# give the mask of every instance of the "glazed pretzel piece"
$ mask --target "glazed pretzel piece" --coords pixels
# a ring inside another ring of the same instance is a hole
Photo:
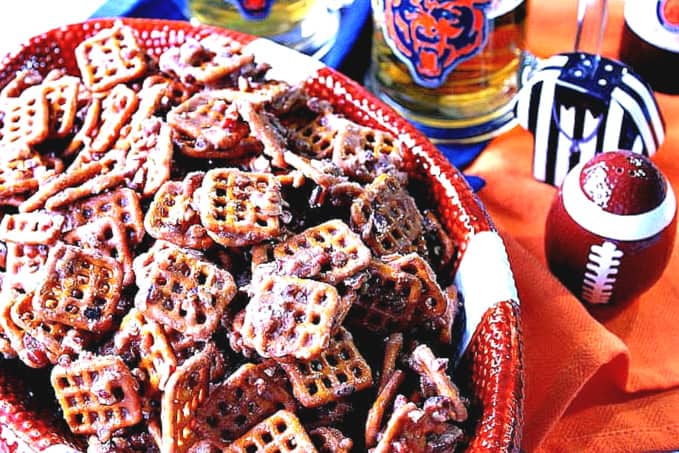
[[[138,126],[133,128],[129,135],[130,149],[125,160],[125,165],[129,172],[127,183],[128,187],[138,192],[144,197],[152,197],[158,190],[170,177],[173,151],[172,134],[171,129],[168,124],[156,117],[151,117],[143,120]]]
[[[20,303],[30,303],[32,298],[33,293],[25,293],[9,287],[4,287],[0,293],[0,330],[9,342],[10,349],[8,352],[15,355],[27,366],[33,368],[42,368],[48,366],[49,362],[46,352],[42,344],[38,343],[34,338],[26,335],[26,331],[15,322],[12,312],[15,306]]]
[[[109,217],[102,217],[74,229],[63,236],[64,242],[84,249],[98,252],[105,256],[110,257],[118,261],[122,268],[123,274],[123,286],[131,285],[135,280],[132,264],[132,253],[124,229],[120,224]]]
[[[259,364],[247,363],[241,366],[223,382],[212,388],[208,398],[199,408],[198,412],[199,424],[198,430],[201,436],[211,440],[213,444],[225,447],[231,442],[244,434],[255,425],[280,409],[284,409],[294,413],[297,404],[285,388],[285,378],[275,362],[264,362]]]
[[[59,322],[88,332],[101,333],[109,331],[113,326],[113,317],[122,287],[122,271],[119,263],[112,258],[103,256],[97,252],[57,242],[50,250],[45,267],[44,280],[37,289],[33,301],[33,307],[38,316],[47,321]]]
[[[47,260],[48,252],[48,246],[44,244],[37,244],[33,245],[21,243],[8,242],[7,245],[6,272],[3,283],[3,288],[10,288],[22,291],[24,293],[29,293],[36,289],[42,281],[42,271]]]
[[[238,247],[252,245],[278,236],[280,229],[280,217],[282,213],[282,202],[279,183],[272,174],[244,172],[231,168],[218,168],[207,171],[198,196],[199,209],[202,223],[214,241],[226,247]]]
[[[272,165],[279,168],[287,168],[285,156],[287,149],[287,141],[282,131],[282,127],[275,116],[267,112],[260,107],[259,109],[249,101],[242,99],[236,99],[235,104],[240,115],[248,123],[251,134],[264,145],[263,153],[271,158]]]
[[[98,195],[79,200],[69,205],[62,211],[67,219],[63,231],[68,231],[102,217],[108,217],[123,227],[126,237],[131,248],[135,247],[140,244],[145,234],[142,211],[138,194],[132,190],[125,188],[118,189]]]
[[[62,355],[76,356],[93,341],[93,337],[87,333],[58,322],[50,322],[42,319],[34,313],[32,306],[32,299],[28,297],[21,297],[11,306],[10,315],[15,325],[23,331],[22,343],[25,350],[29,349],[28,344],[33,342],[37,343],[51,364],[56,364]]]
[[[177,360],[170,344],[161,325],[154,321],[145,317],[138,309],[132,308],[124,318],[114,337],[114,347],[119,353],[130,352],[138,359],[136,366],[145,371],[151,388],[154,394],[165,389],[166,384],[170,377],[177,367]]]
[[[110,153],[100,160],[75,168],[71,166],[64,172],[50,179],[44,184],[19,207],[20,212],[31,212],[44,207],[53,210],[89,195],[95,195],[107,189],[124,182],[124,175],[119,171],[121,163],[121,156],[116,153]]]
[[[436,275],[428,262],[416,253],[411,253],[404,256],[392,255],[389,259],[388,264],[396,270],[414,276],[420,280],[422,291],[418,312],[422,314],[426,319],[431,320],[441,317],[446,311],[448,301],[441,289],[436,279]]]
[[[399,332],[389,335],[385,342],[385,347],[383,364],[378,389],[380,393],[387,383],[391,376],[396,370],[397,361],[403,349],[403,334]]]
[[[353,325],[361,326],[369,331],[380,334],[392,332],[408,328],[412,325],[414,312],[419,305],[422,292],[422,285],[418,278],[397,270],[378,260],[373,259],[365,272],[366,276],[357,291],[357,297],[347,317],[347,322]]]
[[[439,330],[439,340],[444,344],[452,344],[454,332],[453,331],[454,323],[461,306],[459,295],[455,285],[450,285],[443,291],[447,301],[446,311],[438,318],[434,322],[435,329]]]
[[[77,77],[65,75],[62,75],[56,79],[43,81],[45,88],[45,93],[49,108],[49,138],[63,138],[72,132],[75,122],[76,115],[78,107],[78,95],[81,84]]]
[[[348,226],[340,220],[331,220],[308,229],[301,233],[290,238],[274,247],[274,257],[280,273],[286,275],[291,275],[303,278],[315,278],[330,284],[336,284],[366,268],[370,262],[371,252],[363,243],[359,236],[350,230]]]
[[[223,99],[213,92],[199,92],[178,106],[172,109],[167,115],[167,122],[180,138],[180,151],[190,157],[208,159],[212,158],[231,159],[237,159],[248,153],[253,147],[255,140],[249,137],[250,131],[247,123],[243,121],[234,105]]]
[[[6,146],[11,144],[15,145],[20,144],[35,145],[46,139],[49,133],[49,107],[46,94],[46,86],[36,85],[25,89],[18,98],[7,98],[0,101],[0,116],[2,120],[0,128],[0,144]]]
[[[6,146],[2,151],[0,158],[0,193],[5,200],[9,200],[13,196],[22,197],[36,190],[43,183],[64,170],[64,165],[61,159],[42,155],[26,146],[20,146],[9,150]]]
[[[95,435],[102,441],[107,441],[116,430],[134,425],[141,421],[142,416],[136,382],[130,371],[118,356],[99,356],[85,354],[70,363],[59,363],[51,371],[51,383],[65,419],[72,432],[78,434]]]
[[[103,92],[119,84],[139,78],[147,69],[146,61],[142,50],[138,44],[133,29],[118,22],[111,28],[102,30],[93,36],[83,41],[76,47],[75,52],[76,61],[83,81],[87,88],[95,92]]]
[[[405,379],[405,374],[400,370],[396,370],[389,376],[384,385],[380,389],[376,398],[368,413],[365,429],[365,441],[366,447],[372,448],[376,445],[385,415],[394,402],[399,388],[403,383]]]
[[[245,434],[232,443],[224,452],[231,453],[250,453],[254,452],[269,453],[315,453],[317,450],[295,414],[286,410],[281,410],[258,424]]]
[[[332,156],[335,139],[339,129],[335,127],[330,127],[329,123],[335,124],[340,121],[333,113],[327,112],[319,115],[310,121],[303,117],[296,117],[287,118],[285,123],[290,131],[291,138],[298,151],[315,159],[325,159]]]
[[[205,258],[204,254],[196,250],[190,249],[182,249],[167,241],[160,240],[156,240],[147,251],[136,256],[133,261],[133,267],[136,280],[137,286],[141,287],[147,281],[155,262],[157,262],[159,254],[165,250],[174,250],[190,254],[199,259]]]
[[[303,406],[311,408],[338,401],[347,396],[371,387],[373,383],[371,369],[354,344],[352,335],[345,329],[341,327],[333,336],[328,347],[322,351],[318,357],[308,360],[282,361],[281,365],[291,381],[294,396]]]
[[[448,417],[452,420],[459,422],[464,422],[467,418],[467,409],[460,395],[460,392],[446,372],[449,360],[445,359],[436,358],[430,348],[426,345],[422,344],[415,348],[410,356],[409,363],[410,367],[419,374],[424,381],[431,386],[436,395],[446,399],[449,406]]]
[[[242,44],[230,38],[216,34],[213,34],[199,41],[189,36],[181,46],[168,49],[160,56],[159,65],[161,71],[175,75],[186,84],[206,84],[213,83],[235,72],[254,61],[254,55],[244,54]]]
[[[0,240],[10,242],[29,244],[53,244],[61,234],[61,229],[64,223],[65,218],[61,215],[43,211],[38,212],[10,214],[3,217],[0,223]]]
[[[404,254],[415,252],[427,257],[426,243],[423,236],[423,220],[414,200],[404,189],[396,178],[384,174],[377,177],[351,205],[351,228],[360,234],[363,240],[377,257],[392,254]]]
[[[253,290],[254,294],[245,309],[245,318],[240,332],[246,345],[255,349],[261,357],[274,358],[294,357],[301,359],[310,359],[318,356],[329,344],[336,315],[340,307],[339,295],[334,287],[324,283],[292,277],[270,276],[262,280]]]
[[[122,84],[119,84],[114,86],[108,95],[103,99],[100,123],[89,147],[87,152],[94,153],[102,153],[109,149],[118,138],[122,127],[127,123],[138,106],[139,100],[137,95],[133,90]]]
[[[343,118],[332,116],[327,120],[328,126],[338,132],[333,141],[332,161],[342,169],[345,175],[361,183],[368,183],[373,181],[378,175],[387,174],[394,176],[400,181],[405,182],[407,176],[404,170],[403,148],[400,142],[391,134],[374,128],[362,126]]]
[[[43,77],[36,69],[23,69],[18,71],[17,71],[13,79],[8,82],[0,91],[0,102],[1,102],[9,98],[18,98],[24,90],[32,86],[38,85],[43,82]]]
[[[193,199],[194,193],[200,186],[204,176],[202,172],[194,172],[187,175],[182,182],[174,181],[165,182],[157,192],[145,216],[144,223],[146,230],[150,236],[160,240],[164,240],[172,243],[179,247],[206,250],[210,248],[214,243],[203,226],[200,222],[200,215],[194,207]]]
[[[446,232],[435,214],[430,209],[423,212],[423,224],[427,246],[429,253],[428,258],[434,269],[439,272],[445,269],[451,262],[456,253],[456,248],[454,242]]]
[[[140,282],[140,287],[135,299],[135,306],[148,317],[158,322],[194,339],[208,339],[217,327],[227,305],[235,295],[237,289],[231,274],[206,261],[201,260],[194,255],[177,248],[170,248],[157,253],[157,260],[152,264],[145,281]]]
[[[277,80],[254,81],[241,77],[238,81],[238,88],[225,88],[216,90],[217,95],[221,98],[231,103],[241,101],[250,103],[255,109],[259,109],[271,106],[273,103],[278,109],[285,110],[291,108],[291,104],[296,104],[301,90],[294,88],[286,82]]]
[[[461,429],[454,425],[438,419],[434,408],[425,404],[424,409],[418,409],[414,403],[399,394],[394,404],[394,410],[377,445],[371,453],[443,451],[454,451],[463,434]]]
[[[319,453],[351,453],[353,446],[353,441],[336,428],[328,427],[319,427],[309,431],[309,435],[312,441]]]
[[[214,347],[210,345],[183,363],[171,376],[166,385],[161,402],[161,426],[162,432],[161,451],[168,453],[184,453],[197,441],[197,433],[196,429],[198,421],[197,414],[198,409],[208,396],[209,385],[210,363],[215,353]]]

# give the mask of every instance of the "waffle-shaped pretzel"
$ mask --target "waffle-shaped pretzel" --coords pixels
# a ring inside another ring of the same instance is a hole
[[[177,366],[177,360],[166,336],[160,324],[145,317],[138,309],[132,308],[124,318],[119,329],[114,336],[114,344],[117,351],[125,351],[132,348],[134,353],[139,359],[137,366],[146,372],[150,386],[154,393],[165,388],[167,382]]]
[[[115,430],[135,425],[141,420],[140,402],[134,377],[121,359],[115,356],[94,356],[86,355],[68,364],[56,364],[51,373],[51,382],[67,423],[71,430],[77,434],[94,434],[101,440],[108,440]]]
[[[37,288],[32,307],[44,320],[59,322],[88,332],[101,333],[108,331],[113,325],[113,317],[122,287],[122,271],[119,263],[112,258],[104,256],[96,252],[58,242],[50,251],[45,267],[44,282]]]
[[[49,135],[52,137],[64,137],[71,132],[75,123],[75,119],[78,105],[78,93],[80,85],[80,80],[76,77],[63,75],[57,79],[44,82],[46,89],[45,93],[49,108]]]
[[[142,51],[137,42],[132,29],[120,23],[116,23],[112,28],[102,30],[93,36],[81,42],[75,49],[75,56],[84,84],[91,90],[97,92],[108,90],[117,84],[122,83],[138,78],[146,71],[147,65]]]
[[[277,245],[274,249],[274,257],[281,273],[306,278],[317,278],[324,282],[335,284],[366,268],[370,261],[370,252],[358,236],[341,220],[332,220],[313,227]]]
[[[402,178],[403,160],[403,152],[401,144],[392,134],[369,127],[361,126],[348,120],[334,117],[330,126],[338,131],[334,141],[332,159],[344,172],[349,177],[362,183],[372,182],[379,174],[390,174]]]
[[[436,279],[436,275],[428,262],[415,253],[413,253],[390,260],[388,264],[397,270],[416,277],[421,281],[422,292],[418,312],[423,314],[428,319],[434,319],[443,315],[447,307],[447,300],[442,291]]]
[[[184,82],[190,84],[198,83],[203,84],[214,82],[236,71],[254,60],[254,56],[243,54],[242,44],[227,37],[213,34],[199,41],[193,38],[189,38],[179,47],[170,48],[160,56],[159,63],[160,69],[164,72],[177,75]]]
[[[18,242],[26,244],[51,244],[60,236],[62,227],[64,223],[64,218],[62,215],[41,211],[43,212],[21,213],[13,214],[4,216],[0,224],[0,240],[11,242]]]
[[[277,365],[272,362],[266,362],[259,364],[247,363],[241,366],[222,383],[212,389],[208,398],[199,409],[199,431],[202,437],[206,437],[225,448],[229,443],[242,435],[255,425],[282,408],[294,412],[296,407],[295,401],[285,388],[284,377],[277,376],[280,372]]]
[[[226,247],[237,247],[255,244],[279,235],[280,223],[279,218],[282,212],[280,186],[272,174],[243,172],[233,168],[217,168],[207,172],[203,181],[199,198],[199,208],[202,222],[210,235],[216,242]]]
[[[141,243],[145,233],[142,212],[138,194],[131,190],[125,187],[75,202],[65,209],[66,223],[64,230],[68,231],[100,217],[110,217],[124,228],[130,247],[134,247]]]
[[[450,405],[449,414],[450,419],[460,422],[467,420],[467,410],[465,405],[461,398],[459,391],[446,372],[448,364],[448,360],[435,357],[429,346],[422,344],[414,349],[409,360],[410,367],[424,378],[433,388],[437,395],[446,398]]]
[[[283,453],[313,453],[317,451],[298,419],[293,413],[285,410],[280,410],[254,427],[231,444],[226,451],[230,453],[249,453],[253,452],[272,453],[278,452]]]
[[[371,369],[354,344],[352,335],[345,328],[340,328],[333,336],[328,347],[316,358],[304,361],[300,360],[280,363],[291,382],[294,396],[306,407],[317,407],[332,401],[336,401],[353,393],[369,388],[373,382]]]
[[[221,158],[232,159],[240,157],[249,149],[246,145],[252,140],[248,138],[250,132],[248,124],[241,119],[235,106],[211,93],[200,92],[170,111],[167,116],[168,124],[182,136],[191,138],[194,142],[189,146],[184,146],[179,149],[190,157],[199,158]]]
[[[157,261],[159,253],[167,249],[179,250],[185,253],[191,254],[198,259],[205,258],[202,253],[192,249],[181,249],[175,245],[167,241],[160,240],[156,240],[150,248],[145,252],[138,255],[133,261],[133,267],[136,280],[137,286],[142,286],[147,279],[154,264]]]
[[[27,340],[26,336],[30,336],[41,345],[50,363],[55,364],[60,357],[65,354],[75,356],[91,343],[92,337],[87,333],[58,322],[51,322],[43,320],[33,311],[31,298],[20,298],[11,308],[10,315],[13,321],[24,333],[23,343],[26,344]]]
[[[7,247],[6,272],[3,283],[4,287],[20,290],[26,293],[33,291],[41,283],[42,279],[41,273],[47,260],[48,252],[48,246],[43,244],[29,245],[31,244],[16,243],[8,242]]]
[[[246,307],[244,322],[241,331],[245,344],[253,348],[263,357],[311,359],[317,357],[330,341],[335,318],[340,307],[340,300],[336,289],[332,286],[324,283],[292,277],[270,276],[253,288],[254,295]]]
[[[366,447],[374,447],[377,443],[378,437],[386,411],[391,407],[397,395],[398,389],[402,384],[405,378],[404,373],[400,370],[395,370],[387,379],[384,386],[380,389],[376,399],[368,413],[365,429],[365,441]]]
[[[175,248],[160,251],[148,274],[146,281],[141,282],[140,288],[135,299],[135,306],[147,316],[184,334],[196,339],[207,339],[215,330],[227,305],[236,294],[236,285],[230,273],[179,249]]]
[[[117,84],[103,100],[100,123],[97,132],[90,145],[91,152],[103,152],[108,149],[117,139],[121,129],[128,121],[138,106],[139,100],[136,94],[133,90],[122,84]]]
[[[20,211],[29,212],[39,209],[44,206],[51,210],[57,209],[74,201],[89,195],[94,195],[124,182],[125,174],[120,172],[121,166],[121,156],[116,153],[109,153],[101,159],[75,168],[71,165],[66,171],[51,179],[29,198],[20,206]]]
[[[156,193],[163,183],[170,178],[173,149],[171,134],[171,128],[164,122],[155,116],[144,120],[129,134],[130,150],[126,157],[126,167],[131,168],[131,176],[128,177],[127,186],[137,191],[144,197],[149,197]]]
[[[244,101],[249,103],[258,109],[264,107],[280,100],[290,93],[293,89],[286,81],[268,80],[260,82],[246,81],[242,79],[244,83],[239,83],[239,88],[225,88],[216,90],[217,96],[226,101],[232,103],[238,101]]]
[[[49,107],[46,95],[46,87],[39,85],[27,88],[18,98],[3,99],[0,105],[0,112],[3,120],[0,129],[0,142],[4,145],[22,143],[33,145],[42,142],[49,135]]]
[[[335,116],[331,113],[327,113],[319,115],[310,122],[302,119],[294,119],[288,127],[292,130],[292,138],[295,142],[300,150],[316,159],[324,159],[330,157],[333,151],[334,141],[339,129],[329,126],[329,118]]]
[[[149,235],[157,239],[167,241],[181,247],[203,250],[210,248],[214,243],[201,223],[199,213],[194,209],[193,200],[194,191],[201,185],[204,174],[199,172],[194,172],[186,176],[183,182],[169,181],[163,184],[156,194],[145,216],[144,225]]]
[[[351,205],[351,226],[354,231],[360,232],[362,238],[377,257],[396,253],[401,254],[416,252],[426,256],[426,243],[423,237],[423,220],[414,200],[401,186],[396,178],[385,174],[377,177]]]
[[[27,148],[13,156],[9,156],[5,159],[0,158],[0,192],[4,198],[10,198],[12,195],[23,194],[34,191],[43,183],[53,176],[62,172],[64,168],[63,163],[61,159],[43,156],[32,150]]]
[[[85,109],[82,124],[62,153],[63,157],[70,157],[77,153],[76,161],[76,165],[87,163],[92,160],[83,160],[84,155],[91,156],[88,148],[100,125],[100,117],[103,103],[103,99],[97,96],[88,100]]]
[[[353,446],[353,441],[336,428],[328,427],[319,427],[309,431],[309,435],[319,453],[351,453]]]
[[[210,369],[210,363],[215,352],[213,347],[209,346],[186,361],[174,372],[166,384],[161,403],[161,416],[162,438],[161,451],[169,453],[182,453],[187,451],[196,440],[197,413],[198,407],[208,398],[208,389]]]
[[[413,402],[409,402],[400,394],[394,405],[394,410],[377,445],[372,453],[390,453],[394,451],[405,451],[409,452],[428,451],[435,446],[438,450],[433,451],[455,451],[458,442],[462,436],[462,430],[456,426],[442,421],[438,421],[438,417],[434,414],[436,408],[429,406],[419,410]]]
[[[243,339],[242,330],[245,317],[245,310],[243,309],[234,315],[232,320],[227,326],[227,335],[230,347],[233,351],[242,355],[247,358],[253,358],[257,357],[256,351],[246,344],[246,343]]]
[[[97,251],[103,255],[113,258],[120,263],[123,273],[123,286],[131,285],[135,281],[132,263],[132,255],[129,243],[123,228],[120,224],[109,217],[100,217],[87,224],[80,226],[69,232],[63,238],[64,242],[85,249]]]
[[[388,333],[408,327],[419,304],[422,292],[422,285],[417,277],[396,270],[378,260],[372,260],[366,271],[367,277],[358,290],[357,297],[347,318],[350,323],[361,326],[374,333]]]

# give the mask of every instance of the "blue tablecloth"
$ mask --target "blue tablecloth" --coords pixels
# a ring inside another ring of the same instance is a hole
[[[351,54],[355,46],[369,46],[364,40],[358,40],[362,30],[370,26],[370,0],[354,0],[350,7],[341,9],[341,22],[335,44],[322,59],[325,64],[336,69],[345,69],[352,65],[353,61],[346,61],[347,56]],[[92,17],[121,17],[160,18],[176,20],[186,20],[185,9],[185,0],[110,0],[105,3],[94,13]],[[485,147],[486,143],[474,145],[452,145],[438,146],[443,153],[458,169],[464,169],[478,156]],[[478,190],[483,187],[484,182],[481,178],[465,175],[468,181],[474,190]],[[361,74],[365,68],[357,68],[353,67],[351,72],[354,77]],[[361,60],[356,63],[364,66],[368,63]]]

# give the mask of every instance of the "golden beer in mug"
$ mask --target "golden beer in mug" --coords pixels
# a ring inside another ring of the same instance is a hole
[[[332,45],[339,26],[339,13],[328,8],[326,0],[187,0],[187,14],[193,21],[222,27],[254,35],[266,37],[299,51],[319,57],[323,55]]]
[[[430,137],[434,143],[472,143],[487,140],[514,125],[513,100],[519,88],[519,79],[524,57],[525,27],[528,3],[523,0],[372,0],[374,24],[371,66],[366,79],[367,86],[379,97],[393,107]]]

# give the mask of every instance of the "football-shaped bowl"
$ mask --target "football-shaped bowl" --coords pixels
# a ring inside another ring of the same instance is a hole
[[[569,173],[554,200],[547,218],[545,236],[546,255],[551,271],[582,301],[593,304],[615,303],[632,299],[650,287],[661,275],[669,260],[676,231],[676,199],[667,180],[649,158],[629,151],[617,151],[603,153],[577,166]]]
[[[311,95],[329,101],[337,112],[356,122],[388,131],[400,138],[406,147],[407,170],[423,189],[436,209],[444,227],[454,240],[458,251],[455,264],[455,281],[464,301],[464,323],[459,353],[451,350],[451,356],[458,355],[460,359],[455,372],[455,380],[471,399],[465,451],[518,451],[522,429],[523,374],[518,297],[504,246],[487,213],[460,173],[443,157],[427,139],[391,109],[376,99],[357,83],[317,61],[263,39],[217,28],[163,20],[122,19],[134,30],[141,45],[156,56],[168,48],[180,45],[190,36],[201,38],[210,34],[223,34],[240,41],[258,60],[273,65],[268,77],[303,84]],[[0,87],[4,86],[19,69],[34,68],[44,74],[57,66],[78,75],[74,49],[80,41],[113,24],[114,19],[101,19],[54,29],[36,37],[0,62]],[[0,417],[0,451],[38,451],[60,442],[59,426],[53,425],[51,433],[44,432],[46,424],[5,423]],[[20,387],[11,385],[10,366],[0,361],[0,408],[21,412],[26,419],[30,419],[28,406],[24,406]],[[46,440],[36,444],[37,436]]]

